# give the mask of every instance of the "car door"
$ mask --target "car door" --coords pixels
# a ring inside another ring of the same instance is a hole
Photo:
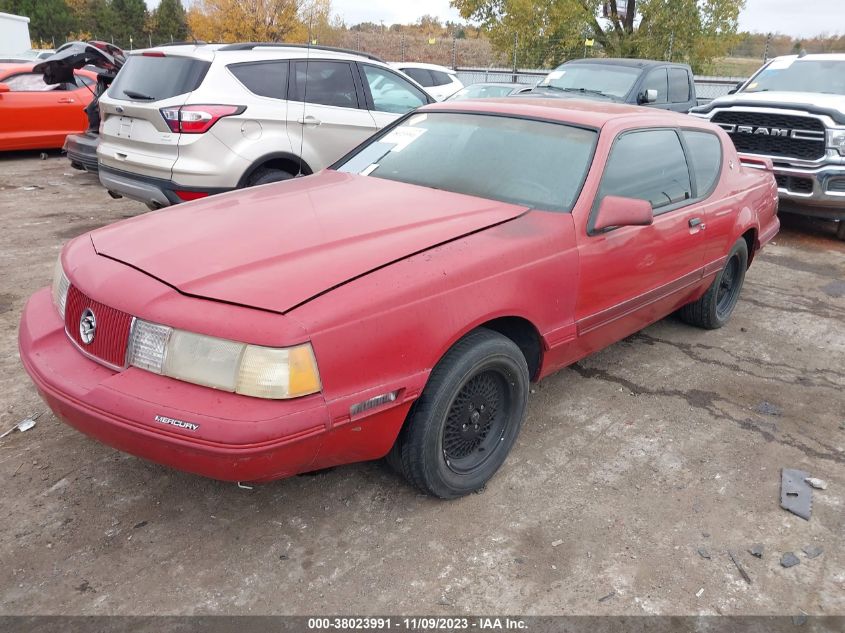
[[[620,227],[599,233],[591,233],[589,220],[579,239],[580,274],[576,322],[578,333],[587,352],[598,349],[627,336],[661,318],[680,305],[700,285],[706,245],[701,205],[695,201],[691,177],[682,143],[676,129],[661,128],[626,131],[620,134],[613,143],[590,216],[593,220],[603,198],[610,195],[648,200],[654,208],[653,225]]]
[[[22,72],[7,77],[2,81],[10,90],[0,95],[2,111],[0,118],[0,138],[5,149],[17,149],[61,147],[67,134],[84,131],[87,126],[87,119],[83,109],[87,103],[76,84],[46,84],[40,73]]]
[[[669,109],[679,112],[687,113],[694,104],[691,103],[692,95],[692,88],[689,73],[685,68],[668,68],[668,95]]]
[[[654,108],[666,109],[670,108],[668,97],[668,76],[666,67],[660,67],[651,70],[647,73],[642,82],[639,92],[640,95],[644,95],[649,90],[655,90],[657,96],[656,100],[650,103],[644,104]]]
[[[377,127],[381,128],[389,124],[405,113],[428,103],[432,99],[424,91],[397,73],[383,67],[367,64],[359,64],[364,85],[368,107],[376,123]]]
[[[295,148],[302,147],[302,158],[315,172],[331,164],[362,142],[377,130],[376,121],[367,109],[363,90],[353,62],[338,60],[314,60],[294,60],[292,67],[287,128],[291,144]]]

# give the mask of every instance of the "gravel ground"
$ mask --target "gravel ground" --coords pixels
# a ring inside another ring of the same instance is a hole
[[[61,424],[43,405],[17,359],[17,323],[27,296],[48,283],[58,250],[66,240],[96,227],[145,212],[143,205],[109,198],[94,177],[73,170],[59,154],[17,153],[0,157],[0,425],[4,430],[32,413],[43,412],[34,429],[0,439],[0,495],[0,614],[307,614],[324,613],[717,614],[845,614],[845,244],[835,240],[830,225],[786,218],[784,231],[751,268],[733,321],[725,329],[706,333],[669,318],[535,385],[522,433],[507,463],[483,493],[449,503],[418,495],[379,463],[360,464],[247,489],[172,471],[114,451]],[[828,490],[815,492],[812,519],[807,522],[779,508],[780,468],[801,468],[829,482]],[[795,552],[801,564],[787,569],[779,564],[784,552]],[[752,581],[745,582],[727,553],[732,550]],[[811,544],[824,550],[811,560],[801,550]],[[747,552],[755,542],[764,546],[762,559]]]

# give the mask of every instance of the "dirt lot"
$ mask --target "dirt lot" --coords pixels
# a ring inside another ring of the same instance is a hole
[[[505,466],[483,493],[450,503],[419,496],[379,463],[355,465],[246,490],[176,472],[116,452],[66,427],[45,409],[19,363],[16,340],[19,315],[27,296],[48,282],[58,250],[65,241],[92,228],[146,211],[139,203],[111,200],[93,177],[74,171],[60,155],[17,154],[0,158],[0,425],[4,430],[30,414],[44,412],[32,430],[0,439],[0,614],[313,614],[317,613],[726,614],[845,614],[845,245],[833,238],[830,226],[793,220],[750,270],[736,316],[725,330],[704,333],[670,318],[534,386],[522,436]],[[812,518],[809,523],[778,508],[780,468],[798,467],[828,481],[829,489],[815,492]],[[778,561],[787,550],[797,553],[801,564],[785,570]],[[747,585],[727,555],[732,549],[753,582]],[[823,555],[809,560],[800,550],[809,544],[824,547]],[[765,545],[762,560],[746,552],[754,542]]]

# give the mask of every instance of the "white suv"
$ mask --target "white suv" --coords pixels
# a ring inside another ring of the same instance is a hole
[[[432,64],[411,62],[394,62],[390,65],[401,71],[426,89],[428,93],[438,101],[443,101],[456,93],[464,87],[463,83],[459,80],[455,71],[449,68]]]
[[[327,166],[404,113],[433,100],[416,82],[374,57],[337,49],[270,44],[165,46],[132,53],[106,94],[100,98],[101,119],[98,155],[100,181],[114,197],[125,196],[158,208],[242,187],[269,183],[315,172]]]

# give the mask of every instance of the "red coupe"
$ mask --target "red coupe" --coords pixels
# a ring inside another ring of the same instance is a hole
[[[70,241],[58,259],[52,291],[46,287],[27,302],[20,329],[20,357],[43,397],[60,419],[115,448],[176,468],[223,480],[265,481],[341,464],[384,457],[422,491],[447,499],[480,489],[502,465],[519,432],[531,380],[538,380],[678,310],[685,322],[716,329],[729,320],[753,257],[778,231],[776,184],[766,159],[745,167],[722,129],[691,117],[629,106],[540,99],[505,99],[436,104],[416,110],[317,175],[227,194],[121,222]]]

